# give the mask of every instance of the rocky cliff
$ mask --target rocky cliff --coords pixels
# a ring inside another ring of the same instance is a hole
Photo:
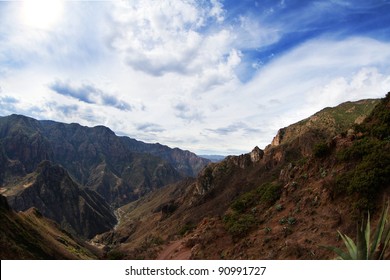
[[[87,189],[82,189],[78,184],[74,182],[65,169],[60,166],[51,164],[49,161],[43,161],[34,172],[14,182],[14,186],[10,186],[2,189],[8,200],[11,207],[17,211],[24,211],[32,207],[37,208],[42,215],[55,221],[68,231],[78,236],[85,238],[90,238],[100,233],[110,230],[117,222],[112,210],[103,198],[95,192]]]

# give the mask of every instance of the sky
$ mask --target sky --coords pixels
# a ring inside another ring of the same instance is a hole
[[[240,0],[177,0],[89,1],[32,0],[28,1],[0,1],[0,115],[21,114],[42,120],[47,119],[68,123],[76,122],[86,126],[106,125],[116,133],[150,143],[159,143],[192,151],[198,154],[216,154],[225,155],[247,153],[257,146],[263,148],[270,143],[279,129],[310,116],[325,107],[334,106],[346,101],[383,97],[390,89],[390,0]]]

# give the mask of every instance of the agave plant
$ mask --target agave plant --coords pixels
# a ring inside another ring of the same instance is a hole
[[[372,237],[371,238],[370,217],[369,212],[368,214],[366,222],[363,221],[357,232],[357,242],[355,243],[351,238],[344,234],[338,231],[338,232],[344,243],[347,249],[347,253],[339,248],[335,247],[325,247],[335,252],[341,259],[348,260],[365,260],[384,259],[386,251],[390,245],[390,224],[388,220],[389,216],[388,212],[389,208],[389,202],[387,202],[386,207],[383,208],[377,227]]]

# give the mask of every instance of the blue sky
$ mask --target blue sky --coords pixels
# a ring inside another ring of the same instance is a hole
[[[383,97],[390,89],[390,0],[319,0],[315,1],[279,0],[235,1],[231,0],[97,1],[33,1],[0,1],[0,115],[23,114],[39,119],[50,119],[67,123],[76,122],[89,126],[106,125],[119,135],[125,135],[147,142],[157,142],[203,154],[238,154],[247,152],[257,145],[262,148],[269,144],[278,129],[307,117],[326,106],[334,106],[344,101]]]

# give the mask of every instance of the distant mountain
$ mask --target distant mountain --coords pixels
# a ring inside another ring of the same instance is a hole
[[[190,152],[157,144],[147,144],[125,137],[118,137],[108,127],[100,126],[91,128],[75,124],[67,124],[50,121],[39,121],[19,114],[0,118],[0,194],[6,196],[11,207],[18,211],[25,211],[34,206],[42,215],[55,221],[64,229],[82,238],[90,238],[97,234],[111,229],[117,222],[114,213],[115,208],[141,197],[149,192],[178,181],[185,177],[194,175],[209,162]]]
[[[83,242],[76,239],[71,235],[59,227],[59,225],[43,216],[36,208],[31,208],[24,212],[14,212],[9,206],[5,197],[0,194],[0,222],[1,226],[0,235],[0,259],[86,259],[94,259],[101,256],[97,249]]]
[[[81,126],[77,124],[66,124],[50,121],[40,121],[20,115],[13,115],[6,117],[0,118],[0,156],[9,158],[8,164],[13,166],[8,168],[7,174],[0,174],[0,182],[12,177],[12,171],[17,176],[33,172],[44,159],[62,165],[77,182],[88,188],[96,191],[105,198],[108,203],[118,206],[138,198],[150,191],[179,180],[185,176],[193,176],[209,162],[205,159],[199,158],[195,154],[177,149],[173,149],[157,144],[147,144],[125,137],[118,137],[108,128],[101,126],[91,128]]]
[[[212,162],[219,162],[223,160],[223,158],[224,160],[226,156],[218,155],[199,155],[199,157],[207,159],[211,161]]]
[[[146,143],[133,139],[126,137],[121,138],[125,144],[131,151],[141,153],[145,153],[150,154],[163,159],[173,165],[175,168],[177,170],[186,176],[195,177],[199,174],[198,173],[211,161],[209,159],[201,157],[189,151],[184,151],[180,149],[176,148],[170,148],[167,146],[159,144],[160,143],[152,144]]]
[[[372,214],[372,224],[378,223],[376,212],[390,190],[390,147],[389,143],[390,121],[390,93],[383,99],[345,103],[333,108],[328,108],[307,119],[280,130],[273,143],[262,150],[256,147],[248,154],[226,157],[222,162],[209,164],[195,179],[188,179],[151,193],[118,209],[120,222],[116,229],[96,237],[94,241],[108,246],[115,255],[123,258],[166,259],[331,259],[335,257],[331,251],[323,249],[321,245],[342,247],[342,241],[338,239],[337,230],[355,237],[356,224],[361,220],[361,214],[369,209]]]

